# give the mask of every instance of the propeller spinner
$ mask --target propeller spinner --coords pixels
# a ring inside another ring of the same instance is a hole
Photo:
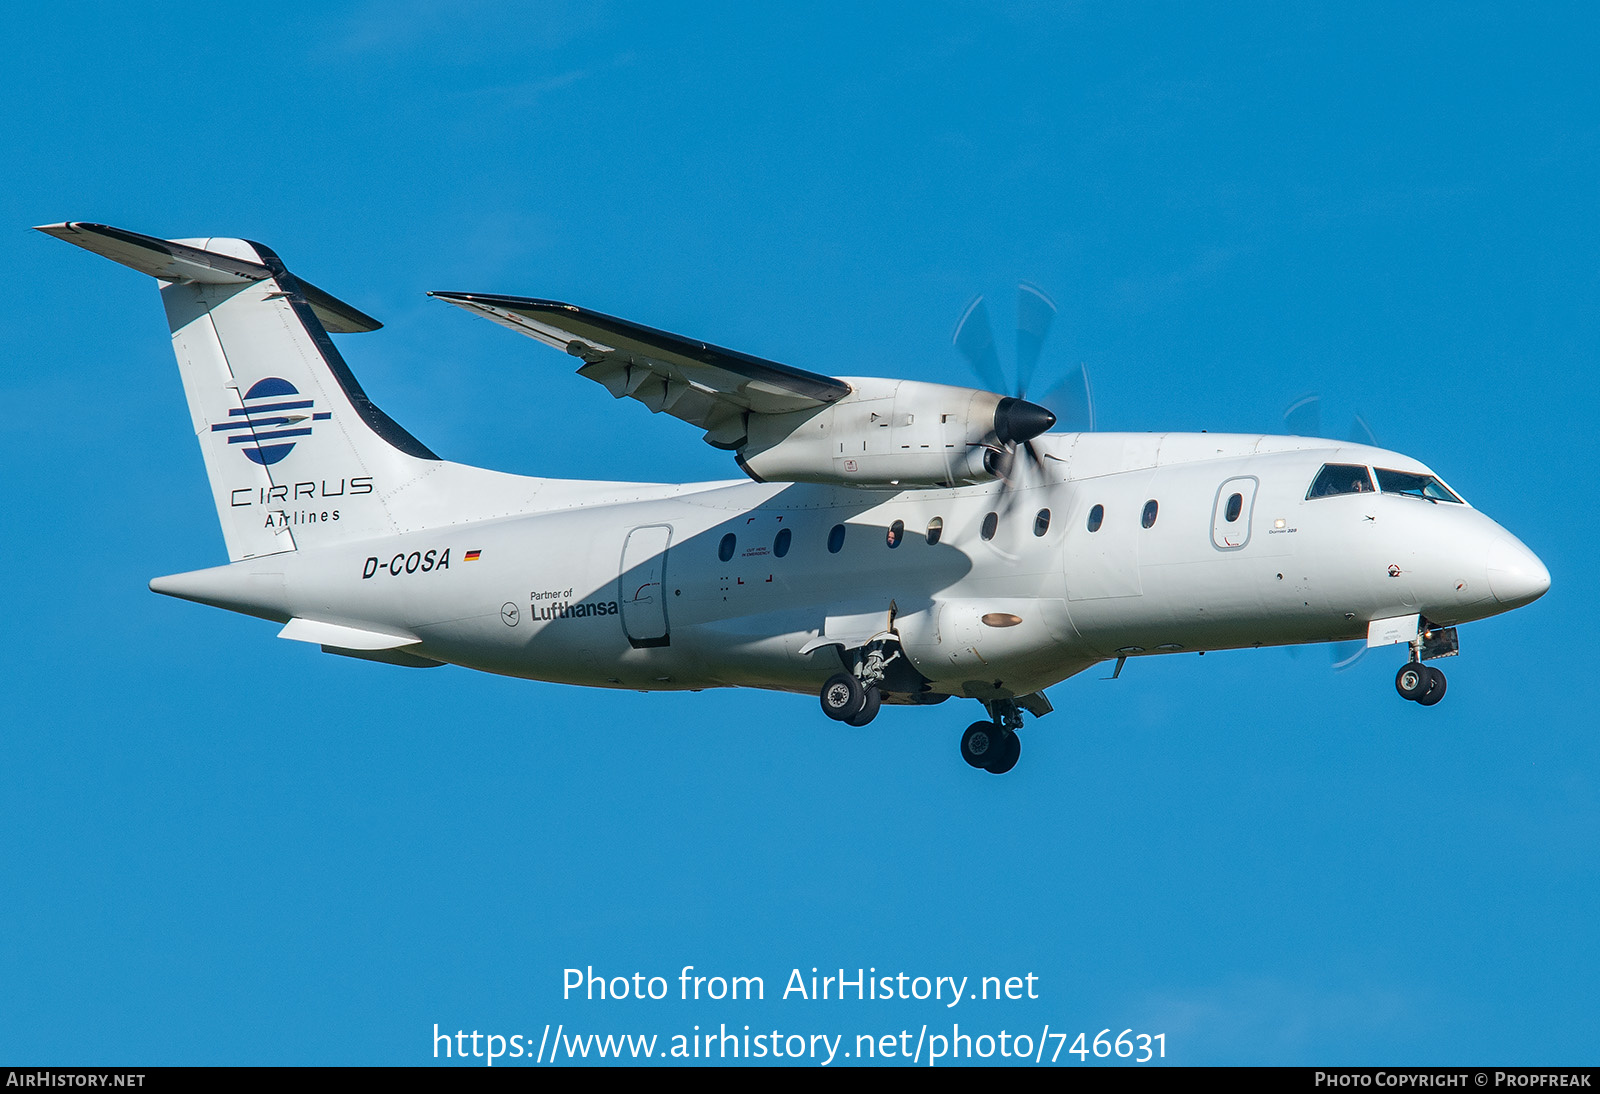
[[[1036,403],[1025,398],[1042,353],[1043,343],[1058,310],[1054,302],[1038,287],[1022,282],[1018,286],[1016,346],[1016,381],[1014,387],[1008,382],[999,357],[987,306],[981,294],[968,304],[955,328],[952,342],[987,388],[999,393],[1012,392],[1001,400],[995,412],[994,435],[998,444],[985,463],[1003,482],[1003,506],[1009,506],[1011,493],[1019,484],[1019,468],[1042,469],[1042,460],[1031,441],[1063,421],[1076,429],[1092,428],[1093,418],[1086,370],[1081,365]],[[1057,402],[1063,403],[1066,414],[1057,414]],[[1025,459],[1017,460],[1019,450]]]

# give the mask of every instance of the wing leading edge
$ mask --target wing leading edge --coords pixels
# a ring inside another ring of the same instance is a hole
[[[655,413],[663,411],[706,430],[704,440],[715,447],[733,450],[745,443],[747,414],[784,414],[822,407],[843,398],[852,388],[845,382],[561,302],[487,294],[435,292],[431,294],[583,360],[578,373],[604,385],[614,398],[633,397]]]

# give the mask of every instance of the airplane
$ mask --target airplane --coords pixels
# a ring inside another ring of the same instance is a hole
[[[1408,647],[1395,684],[1401,697],[1432,707],[1447,690],[1436,660],[1459,651],[1458,626],[1532,603],[1550,587],[1541,559],[1414,458],[1373,446],[1306,437],[1203,433],[1050,432],[1056,416],[1039,404],[985,390],[898,379],[820,375],[558,301],[464,292],[430,294],[563,352],[608,392],[703,429],[704,442],[731,453],[744,479],[682,484],[576,481],[514,475],[443,460],[372,403],[335,347],[331,336],[377,330],[380,322],[291,273],[268,246],[235,238],[161,239],[99,224],[67,222],[37,229],[156,278],[228,554],[228,564],[151,579],[154,592],[273,621],[280,636],[344,656],[408,667],[460,666],[519,678],[641,691],[744,687],[817,695],[826,717],[859,728],[885,704],[934,705],[955,696],[979,701],[987,714],[961,734],[960,753],[971,767],[1002,775],[1019,761],[1021,716],[1050,713],[1046,689],[1099,663],[1172,653],[1349,641]]]

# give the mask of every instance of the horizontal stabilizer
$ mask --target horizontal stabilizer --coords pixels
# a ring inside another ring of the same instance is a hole
[[[166,282],[204,284],[245,284],[273,277],[272,269],[251,257],[224,253],[201,246],[211,240],[166,240],[104,225],[80,222],[40,226],[36,229]],[[330,333],[351,333],[378,330],[381,322],[297,277],[298,285],[316,316]]]

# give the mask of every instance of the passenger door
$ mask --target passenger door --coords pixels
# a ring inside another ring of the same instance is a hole
[[[1253,475],[1228,479],[1219,487],[1214,504],[1212,542],[1217,549],[1225,551],[1239,550],[1248,544],[1251,534],[1252,512],[1259,481]]]

